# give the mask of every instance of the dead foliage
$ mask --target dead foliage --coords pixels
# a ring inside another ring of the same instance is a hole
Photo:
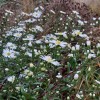
[[[90,10],[91,8],[93,12],[95,12],[100,15],[100,0],[72,0],[75,2],[79,2],[77,3],[83,4],[83,3],[90,7]]]

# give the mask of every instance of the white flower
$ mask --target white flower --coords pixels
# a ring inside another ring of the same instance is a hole
[[[28,19],[24,21],[27,23],[32,23],[36,21],[36,19],[32,18],[33,19]]]
[[[22,89],[20,88],[22,87],[18,86],[14,88],[16,88],[16,90],[20,91]]]
[[[88,95],[92,96],[92,93],[91,93]]]
[[[88,54],[88,59],[95,58],[97,56],[94,54]]]
[[[74,36],[81,35],[83,33],[79,31],[81,30],[74,30],[72,34]]]
[[[28,76],[33,76],[33,72],[27,69],[24,71],[24,74]]]
[[[29,66],[32,67],[35,65],[32,63],[30,63]]]
[[[42,39],[38,39],[40,40],[36,40],[35,43],[37,44],[41,44],[42,43]]]
[[[50,63],[54,61],[51,57],[52,56],[41,56],[41,60],[42,59]]]
[[[3,56],[6,57],[11,58],[15,58],[16,56],[15,55],[19,53],[14,51],[15,50],[4,49],[3,52]]]
[[[24,54],[27,55],[30,57],[32,57],[32,53],[28,51]]]
[[[87,40],[89,41],[86,41],[87,46],[90,46],[91,45],[91,41]]]
[[[18,26],[25,28],[25,22],[24,21],[20,21],[18,24]]]
[[[35,28],[37,31],[43,32],[43,28],[40,26],[36,25]]]
[[[56,40],[50,40],[52,41],[48,41],[56,46],[58,46],[58,45],[62,47],[63,48],[67,46],[67,43],[62,41]]]
[[[70,100],[70,97],[68,95],[67,100]]]
[[[56,66],[60,66],[61,64],[57,61],[53,61],[52,64]]]
[[[95,16],[94,18],[93,16],[93,20],[96,20]]]
[[[55,35],[61,35],[65,38],[68,38],[66,34],[68,33],[64,32],[58,32],[60,33],[55,33]]]
[[[79,75],[77,74],[76,75],[75,73],[74,78],[76,81],[79,77]]]
[[[49,45],[50,48],[54,48],[56,46],[53,44],[49,44]]]
[[[34,50],[35,55],[38,55],[42,53],[38,50],[36,49],[35,49]]]
[[[11,42],[8,42],[6,45],[6,47],[12,49],[16,49],[18,47],[16,45]]]
[[[36,12],[29,14],[32,16],[36,18],[40,18],[42,14],[42,11],[39,10],[35,11]]]
[[[10,30],[11,31],[6,31],[6,37],[11,36],[12,35],[12,31]]]
[[[5,68],[5,71],[9,71],[9,69],[7,68]]]
[[[15,80],[15,76],[9,76],[7,79],[8,81],[13,83]]]
[[[96,96],[93,92],[93,97],[95,97]]]
[[[78,20],[78,22],[80,25],[84,25],[84,22],[80,20]]]
[[[24,50],[27,48],[23,46],[22,45],[21,49]]]
[[[80,34],[79,36],[88,40],[90,38],[85,34]]]
[[[42,37],[46,40],[53,40],[51,39],[57,40],[57,37],[56,36],[52,34],[48,34],[48,35]]]
[[[23,40],[30,40],[28,41],[33,40],[34,40],[34,35],[30,34],[28,34],[25,39],[24,37]]]
[[[76,97],[80,99],[81,99],[81,94],[80,96],[77,92]]]
[[[32,47],[32,41],[29,41],[28,46]]]
[[[62,78],[62,76],[59,72],[58,75],[55,77],[59,78]]]
[[[80,45],[75,45],[76,50],[79,50],[80,49]]]
[[[71,50],[72,48],[72,51],[75,51],[75,46],[72,46]]]
[[[68,54],[68,57],[73,57],[73,54]]]
[[[24,30],[24,28],[22,27],[18,27],[17,29],[16,27],[14,31],[21,32],[25,31]]]
[[[22,36],[22,33],[14,33],[13,36],[19,38]]]
[[[40,58],[48,62],[49,63],[51,63],[56,66],[60,66],[60,63],[57,61],[54,60],[56,59],[52,59],[51,56],[41,56]]]
[[[91,67],[90,68],[89,66],[88,71],[91,71]]]
[[[98,43],[97,46],[97,48],[100,48],[100,43]]]

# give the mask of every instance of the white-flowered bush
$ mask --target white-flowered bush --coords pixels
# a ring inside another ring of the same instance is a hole
[[[73,10],[72,14],[79,19],[77,21],[78,23],[76,27],[74,24],[74,20],[73,23],[70,23],[71,18],[73,21],[73,17],[72,15],[72,19],[70,15],[66,15],[66,13],[62,11],[60,11],[61,15],[63,14],[67,16],[67,20],[66,25],[63,26],[65,27],[62,31],[58,30],[58,27],[54,27],[54,30],[52,29],[51,33],[46,34],[41,37],[42,38],[38,38],[36,37],[46,31],[46,30],[43,29],[43,25],[41,25],[42,15],[44,10],[45,9],[41,6],[35,9],[33,13],[29,14],[22,13],[22,15],[32,16],[30,17],[32,18],[22,21],[20,21],[17,25],[12,27],[8,30],[3,33],[0,38],[0,71],[1,69],[0,76],[0,99],[3,100],[58,100],[81,100],[85,99],[90,100],[99,100],[100,88],[100,43],[94,43],[84,31],[85,21],[81,20],[81,18],[78,12],[74,11]],[[27,29],[26,24],[33,25]],[[53,10],[49,10],[54,14],[56,14]],[[39,22],[35,25],[33,23],[37,21]],[[6,13],[11,13],[10,11],[6,11]],[[70,26],[72,30],[68,31]],[[10,14],[8,14],[4,16],[8,16]],[[97,25],[95,24],[91,24],[95,26]],[[99,18],[97,21],[100,22]],[[62,16],[58,16],[58,18],[60,17]],[[58,24],[60,23],[59,21]]]

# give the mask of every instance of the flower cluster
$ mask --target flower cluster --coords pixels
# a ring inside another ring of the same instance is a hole
[[[87,33],[84,32],[85,28],[84,28],[87,23],[86,21],[81,20],[81,17],[78,12],[74,11],[73,11],[71,15],[73,15],[72,17],[64,12],[60,11],[60,21],[62,21],[61,18],[62,15],[66,16],[66,23],[63,30],[57,29],[60,27],[54,27],[51,32],[45,35],[40,38],[37,38],[41,33],[45,31],[43,27],[44,26],[40,24],[42,19],[42,22],[44,17],[41,17],[44,10],[45,9],[42,6],[35,8],[33,13],[29,14],[23,13],[19,16],[27,15],[25,16],[31,16],[31,18],[26,20],[20,21],[17,25],[10,28],[10,30],[6,31],[0,38],[0,67],[1,71],[0,76],[0,81],[3,84],[1,90],[2,91],[0,95],[3,100],[5,96],[8,99],[16,99],[25,100],[23,99],[32,100],[40,100],[41,98],[44,100],[54,99],[61,100],[59,99],[66,100],[71,100],[71,98],[82,100],[83,99],[91,99],[99,100],[99,96],[98,95],[100,87],[100,79],[99,75],[100,65],[100,44],[99,42],[94,44],[94,43],[90,38]],[[70,21],[77,17],[78,18],[77,23],[78,21],[77,27],[74,22],[71,25]],[[49,11],[55,14],[56,14],[53,10]],[[98,24],[100,22],[99,18],[97,23]],[[35,26],[34,22],[38,22]],[[96,24],[91,24],[95,26],[96,26]],[[6,11],[8,12],[6,13],[12,13],[10,12]],[[59,24],[59,20],[58,23],[56,24]],[[71,31],[70,29],[71,26]]]

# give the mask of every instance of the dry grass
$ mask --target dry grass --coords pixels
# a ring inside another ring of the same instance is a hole
[[[21,0],[20,2],[22,3],[23,11],[29,13],[33,11],[35,3],[33,0]]]
[[[77,2],[81,4],[84,3],[91,8],[93,12],[95,12],[100,15],[100,0],[75,0],[73,1]]]

